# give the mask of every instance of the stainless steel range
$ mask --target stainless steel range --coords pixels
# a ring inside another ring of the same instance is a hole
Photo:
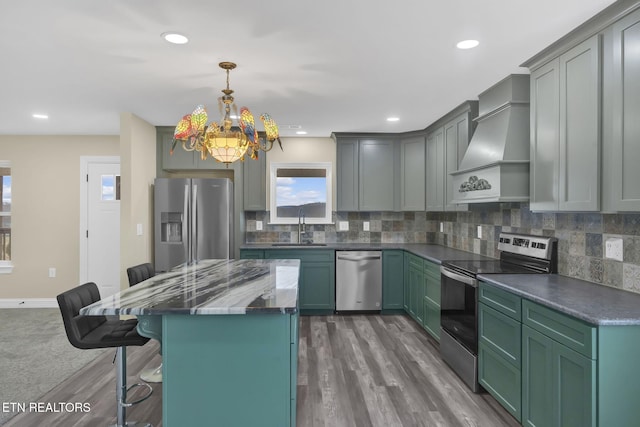
[[[441,267],[441,334],[440,349],[442,357],[470,388],[476,393],[480,390],[477,377],[478,324],[478,285],[477,274],[548,274],[557,272],[557,238],[506,233],[500,233],[498,247],[500,254],[499,260],[443,261]]]

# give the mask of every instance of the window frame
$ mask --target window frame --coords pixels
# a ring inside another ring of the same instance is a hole
[[[0,260],[0,274],[10,274],[13,270],[13,260]],[[0,167],[12,169],[11,161],[7,160],[0,160]],[[7,212],[0,210],[0,217],[7,217],[11,218],[12,214],[12,209]],[[11,173],[11,188],[13,193],[13,173]],[[13,208],[13,194],[11,196],[11,205]],[[0,203],[2,203],[1,199]]]
[[[332,162],[314,162],[300,163],[278,162],[272,162],[270,165],[270,183],[269,224],[298,224],[298,218],[286,217],[277,217],[277,173],[278,169],[325,169],[326,190],[325,216],[321,218],[305,217],[305,224],[332,224],[332,202],[333,198],[332,189]]]

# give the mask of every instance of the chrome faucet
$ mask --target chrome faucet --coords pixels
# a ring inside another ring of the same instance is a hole
[[[302,234],[306,234],[305,225],[305,217],[303,208],[302,207],[299,209],[298,216],[298,243],[303,243],[302,240]]]

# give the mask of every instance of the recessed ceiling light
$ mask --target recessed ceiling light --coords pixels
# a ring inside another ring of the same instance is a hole
[[[299,135],[305,135],[308,133],[305,131],[296,131],[296,134]]]
[[[188,38],[185,36],[181,34],[173,32],[166,32],[161,34],[162,37],[167,41],[174,44],[184,44],[188,43]]]
[[[36,113],[31,116],[38,119],[47,119],[49,118],[47,114],[42,114]]]
[[[397,117],[388,117],[386,120],[389,122],[395,122],[399,121],[399,118]]]
[[[477,40],[473,40],[469,39],[471,40],[466,40],[458,42],[456,46],[456,47],[460,49],[470,49],[478,46],[479,45],[479,41]]]

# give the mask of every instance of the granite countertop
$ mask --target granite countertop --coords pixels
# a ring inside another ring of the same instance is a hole
[[[278,313],[297,313],[299,267],[300,260],[232,260],[202,260],[195,264],[179,266],[168,272],[159,274],[136,285],[81,309],[80,314],[87,315],[152,315],[173,314],[206,315]]]
[[[280,250],[284,249],[293,250],[325,249],[336,250],[378,250],[393,249],[404,250],[439,264],[446,260],[473,260],[494,259],[489,257],[435,244],[382,243],[328,243],[322,246],[312,245],[275,246],[271,243],[258,243],[254,244],[243,244],[240,249],[259,249]]]
[[[488,274],[478,276],[479,279],[530,300],[577,318],[594,325],[640,325],[640,295],[611,287],[555,274]]]

